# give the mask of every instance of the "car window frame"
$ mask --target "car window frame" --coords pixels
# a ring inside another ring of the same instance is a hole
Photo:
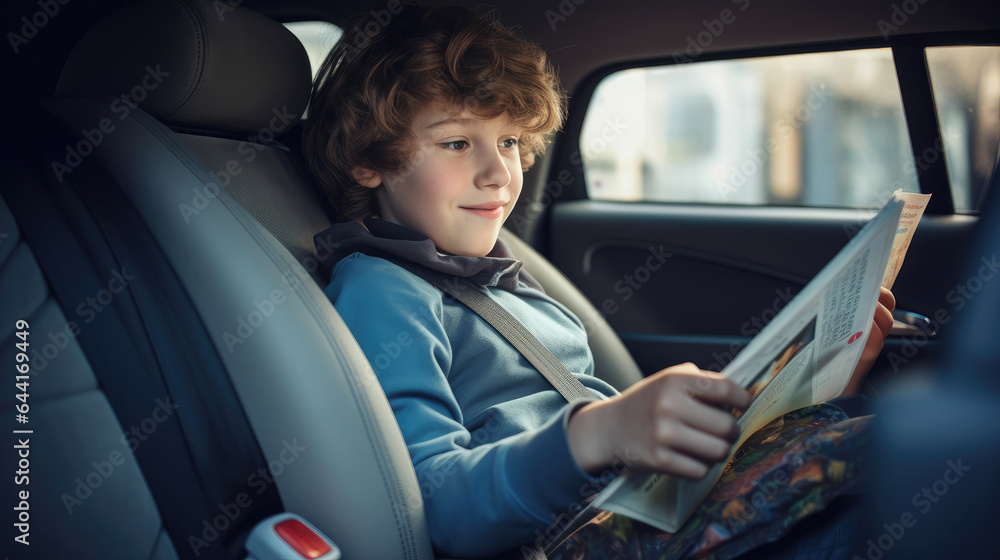
[[[554,143],[545,186],[535,194],[534,202],[546,205],[554,201],[589,200],[579,145],[585,115],[599,84],[609,75],[628,69],[671,66],[677,64],[695,64],[703,62],[880,48],[890,48],[903,106],[903,113],[912,153],[916,157],[934,146],[941,133],[925,52],[925,48],[952,46],[1000,46],[1000,33],[989,31],[970,31],[921,34],[898,37],[861,39],[712,52],[703,52],[695,61],[686,61],[670,56],[620,62],[603,66],[592,71],[581,81],[571,96],[567,122]],[[933,195],[926,211],[930,215],[956,215],[944,154],[934,162],[917,168],[917,182],[921,193]],[[744,207],[748,206],[724,202],[693,202],[641,200],[637,201],[606,202],[621,204],[666,204],[670,205]],[[793,205],[765,204],[748,208],[792,207],[807,210],[812,207]],[[977,211],[961,214],[979,215]]]

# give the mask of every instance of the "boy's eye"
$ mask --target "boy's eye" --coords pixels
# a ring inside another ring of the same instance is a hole
[[[518,143],[518,139],[514,138],[507,138],[509,139],[504,139],[502,142],[502,146],[509,149],[515,147]]]
[[[451,150],[460,151],[468,146],[468,142],[463,140],[459,140],[457,141],[446,142],[441,145],[447,149]]]

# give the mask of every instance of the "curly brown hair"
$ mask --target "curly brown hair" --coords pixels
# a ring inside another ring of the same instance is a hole
[[[414,152],[410,126],[416,114],[427,105],[436,103],[464,108],[486,120],[505,114],[524,131],[519,140],[521,164],[526,170],[543,151],[564,120],[565,94],[543,50],[495,21],[486,21],[465,8],[454,6],[423,7],[397,4],[398,13],[381,12],[355,21],[324,62],[314,84],[302,142],[307,163],[332,202],[339,221],[349,221],[377,214],[376,189],[362,187],[351,173],[356,169],[399,171]]]

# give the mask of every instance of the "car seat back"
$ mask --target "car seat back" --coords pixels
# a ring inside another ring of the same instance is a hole
[[[158,397],[155,386],[128,399],[131,408],[115,409],[120,396],[98,381],[104,374],[115,375],[119,366],[143,364],[152,382],[159,366],[142,351],[147,339],[122,330],[134,316],[128,316],[128,286],[137,270],[112,265],[81,241],[95,229],[79,205],[60,211],[57,199],[40,173],[24,162],[33,160],[25,152],[6,152],[0,164],[0,319],[3,360],[19,368],[9,376],[14,389],[0,395],[0,408],[8,418],[17,419],[11,445],[4,455],[17,469],[3,484],[4,494],[14,500],[15,523],[4,525],[5,549],[22,558],[174,559],[178,557],[167,529],[186,529],[165,519],[133,451],[151,459],[174,445],[181,432],[174,400]],[[188,456],[174,457],[180,479],[191,467]],[[71,266],[69,276],[53,277],[53,263]],[[201,495],[189,498],[193,510],[202,504]],[[39,230],[56,246],[38,243]],[[93,352],[101,344],[111,352]]]
[[[126,6],[91,29],[74,50],[59,81],[57,96],[44,106],[69,129],[89,138],[108,125],[88,157],[100,163],[148,228],[188,298],[232,384],[266,462],[281,469],[272,479],[285,509],[303,515],[330,536],[348,557],[429,558],[430,551],[419,490],[406,449],[385,398],[362,353],[322,292],[328,280],[311,237],[330,225],[330,208],[301,165],[293,140],[283,145],[281,135],[295,134],[309,91],[308,63],[300,43],[281,25],[241,7],[201,0],[149,0]],[[548,262],[509,232],[503,233],[527,268],[556,297],[581,316],[588,327],[600,375],[622,388],[641,377],[636,365],[598,311]]]
[[[291,112],[295,121],[303,109],[310,79],[305,55],[295,38],[275,22],[227,4],[193,1],[133,3],[102,21],[82,39],[68,61],[55,97],[44,106],[70,130],[93,136],[103,123],[108,131],[92,147],[92,156],[113,179],[149,229],[190,298],[246,414],[285,509],[302,515],[328,534],[349,557],[431,558],[419,490],[406,449],[387,403],[367,361],[318,285],[283,245],[220,186],[218,175],[173,132],[144,109],[177,126],[190,124],[245,133],[270,128],[273,107]],[[301,84],[303,94],[296,99],[272,102],[268,94],[278,91],[284,99],[285,82]],[[230,92],[251,93],[252,101],[220,100],[218,87]],[[250,62],[242,66],[229,59],[235,49]],[[130,106],[117,92],[128,94]]]

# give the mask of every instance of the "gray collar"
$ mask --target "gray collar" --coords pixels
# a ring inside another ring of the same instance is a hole
[[[313,237],[316,246],[323,249],[332,256],[324,261],[331,270],[338,261],[356,252],[379,256],[385,254],[412,262],[443,273],[468,279],[480,286],[496,287],[513,292],[518,286],[518,281],[542,292],[541,286],[522,269],[522,262],[516,259],[502,240],[498,239],[492,250],[484,257],[450,255],[439,252],[431,239],[404,226],[374,218],[366,218],[363,226],[355,221],[335,224]]]

